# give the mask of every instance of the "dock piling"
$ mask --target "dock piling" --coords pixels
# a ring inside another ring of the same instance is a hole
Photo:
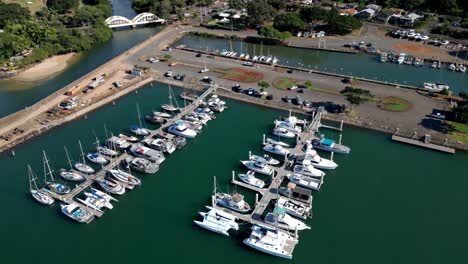
[[[339,137],[339,143],[341,146],[342,138],[342,134],[340,134]]]

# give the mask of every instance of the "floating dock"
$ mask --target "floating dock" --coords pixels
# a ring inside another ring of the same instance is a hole
[[[404,137],[399,135],[397,130],[392,136],[392,140],[399,142],[417,146],[420,147],[426,148],[443,152],[453,154],[455,154],[455,149],[447,146],[443,145],[434,144],[430,142],[430,135],[425,135],[422,140],[418,139],[415,132],[412,137]]]

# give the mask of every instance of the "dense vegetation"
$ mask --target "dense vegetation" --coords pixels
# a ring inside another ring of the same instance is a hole
[[[468,1],[464,0],[379,0],[375,1],[367,0],[358,1],[362,7],[370,3],[375,3],[383,6],[384,7],[396,7],[401,8],[407,10],[411,10],[416,9],[425,10],[433,12],[440,14],[447,14],[467,16],[468,14]],[[344,1],[347,2],[354,2],[352,1]]]
[[[10,4],[0,3],[0,26],[4,31],[0,36],[0,63],[5,71],[20,68],[24,66],[44,59],[54,55],[72,52],[78,52],[90,49],[94,44],[106,41],[112,36],[112,31],[104,23],[105,18],[111,15],[111,7],[108,0],[95,0],[83,1],[87,4],[79,6],[73,1],[64,1],[60,0],[54,1],[49,0],[46,7],[31,15],[28,9],[24,8],[17,4]],[[29,53],[27,57],[16,56],[22,53]],[[33,52],[24,52],[29,50]]]
[[[207,6],[213,4],[214,0],[133,0],[132,6],[134,10],[138,13],[147,12],[151,12],[162,18],[167,19],[173,14],[178,15],[179,19],[183,17],[184,9],[188,6],[190,6],[195,4],[200,5],[205,5]]]

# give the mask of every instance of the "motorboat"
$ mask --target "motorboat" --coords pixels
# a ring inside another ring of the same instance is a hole
[[[141,146],[136,146],[132,148],[131,147],[130,151],[133,156],[147,159],[148,160],[157,163],[158,165],[165,161],[165,158],[163,153],[159,151],[147,147]]]
[[[45,186],[46,186],[48,190],[57,194],[61,195],[69,193],[71,190],[72,189],[68,186],[60,183],[52,182],[45,182]]]
[[[248,160],[244,160],[246,161],[241,161],[242,164],[248,168],[248,169],[258,173],[266,175],[271,176],[273,175],[274,171],[267,163],[261,160],[254,161]]]
[[[206,121],[202,122],[196,113],[193,112],[188,114],[184,116],[183,115],[183,120],[192,121],[197,121],[201,122],[205,125],[206,125]]]
[[[119,138],[132,143],[135,143],[139,141],[139,139],[133,136],[128,134],[120,133],[118,136]]]
[[[266,141],[265,139],[263,145],[268,144],[270,144],[277,145],[288,148],[290,147],[290,145],[284,142],[275,140],[270,138],[266,138]]]
[[[221,100],[220,98],[219,100],[219,96],[215,94],[213,94],[208,100],[208,102],[214,102],[220,105],[224,105],[223,106],[227,103],[226,102]]]
[[[147,129],[140,127],[142,126],[133,125],[130,127],[130,131],[134,134],[138,136],[145,136],[149,135],[149,131]]]
[[[150,174],[156,173],[159,169],[159,166],[155,163],[143,158],[134,158],[130,163],[130,168],[131,168],[136,171],[143,173]]]
[[[339,153],[345,154],[349,154],[350,152],[350,148],[341,144],[336,143],[335,141],[330,139],[324,138],[320,139],[313,139],[311,142],[313,146],[315,149],[319,149],[325,151]]]
[[[176,149],[175,145],[171,142],[171,141],[160,138],[156,138],[158,139],[145,139],[142,141],[145,145],[158,151],[164,152],[165,153],[172,154]]]
[[[90,162],[98,164],[105,164],[109,161],[103,157],[103,156],[98,153],[90,153],[86,155],[86,157]]]
[[[155,116],[155,115],[151,113],[151,114],[146,115],[145,118],[146,121],[152,123],[157,124],[164,123],[168,120],[167,119],[157,116]]]
[[[210,231],[227,236],[229,236],[228,232],[230,229],[239,230],[239,226],[235,221],[236,217],[226,212],[209,207],[210,211],[208,212],[200,212],[199,214],[203,217],[203,221],[194,220],[194,223],[199,226]]]
[[[249,170],[247,173],[243,174],[238,174],[239,179],[244,182],[250,185],[258,188],[262,188],[265,186],[265,182],[255,177],[255,172]]]
[[[303,203],[307,204],[312,205],[313,195],[312,197],[312,192],[310,189],[299,186],[293,182],[289,182],[286,186],[280,187],[278,190],[279,194],[290,199]]]
[[[74,220],[79,222],[82,223],[87,223],[91,222],[94,218],[94,215],[89,211],[85,209],[80,207],[78,203],[74,202],[70,204],[63,204],[61,205],[61,209],[62,213]]]
[[[128,148],[132,145],[125,139],[124,139],[121,137],[112,136],[112,137],[107,140],[106,143],[107,146],[112,149],[123,150],[129,149]]]
[[[168,128],[168,132],[175,135],[182,136],[188,138],[194,138],[197,134],[194,130],[187,128],[187,126],[182,121],[178,121],[176,122]]]
[[[113,205],[109,202],[112,201],[118,201],[115,199],[107,194],[95,189],[91,189],[91,192],[84,192],[85,196],[86,196],[85,200],[78,198],[75,199],[88,207],[98,211],[103,211],[101,210],[105,208],[109,209],[113,209]]]
[[[403,64],[405,60],[406,54],[404,53],[400,53],[398,57],[398,61],[397,59],[398,64]]]
[[[285,232],[277,230],[274,230],[262,227],[258,225],[253,225],[251,233],[249,237],[243,240],[244,244],[257,250],[268,254],[286,259],[292,259],[292,254],[295,246],[299,241],[294,237]]]
[[[117,180],[134,186],[141,185],[141,180],[134,176],[126,172],[120,170],[116,170],[112,169],[113,170],[109,170],[109,173]]]
[[[279,145],[275,145],[269,144],[267,146],[266,144],[263,148],[264,151],[278,155],[284,156],[289,154],[290,152],[290,150]]]
[[[449,86],[445,84],[441,83],[429,83],[425,82],[424,85],[424,90],[426,90],[430,92],[440,92],[446,89],[449,89]]]
[[[461,63],[458,67],[458,70],[463,73],[467,72],[466,71],[466,66],[462,64]]]
[[[197,117],[198,117],[200,122],[201,122],[205,125],[210,121],[214,119],[214,116],[208,115],[210,114],[202,113],[196,113]]]
[[[289,215],[303,219],[307,219],[311,212],[311,207],[295,201],[288,199],[284,197],[279,197],[277,204],[278,207],[286,209],[286,211]]]
[[[111,179],[103,178],[97,178],[96,181],[103,190],[110,193],[119,195],[123,195],[125,192],[125,187],[119,184],[115,181]]]
[[[280,120],[276,120],[274,121],[275,127],[279,128],[283,128],[287,130],[292,132],[293,133],[300,133],[302,130],[302,128],[298,126],[294,123],[289,120],[284,121]]]
[[[176,112],[181,110],[179,108],[174,106],[171,104],[162,104],[161,107],[163,110],[171,112]]]
[[[295,172],[287,175],[288,180],[293,183],[294,183],[299,186],[309,189],[318,191],[320,189],[321,185],[322,184],[320,180]]]
[[[87,196],[84,200],[80,198],[75,198],[76,200],[87,207],[102,213],[104,211],[101,209],[105,208],[106,201],[103,201],[105,200],[94,197],[89,197]]]
[[[322,171],[313,167],[312,165],[295,165],[293,169],[294,173],[302,174],[306,176],[315,177],[321,177],[325,176],[325,173]]]
[[[235,193],[232,195],[224,193],[220,193],[218,192],[214,194],[213,199],[215,203],[216,204],[234,211],[242,213],[246,213],[251,210],[251,209],[250,205],[246,202],[244,201],[244,197],[243,195],[239,193]]]
[[[220,104],[216,102],[208,102],[208,106],[211,111],[215,112],[219,112],[219,113],[224,111],[225,107],[225,106]]]
[[[311,165],[316,168],[319,169],[336,169],[338,165],[333,161],[328,159],[321,158],[313,148],[311,144],[307,144],[307,148],[305,152],[305,155],[297,157],[296,158],[296,163],[298,163],[302,165]]]
[[[296,135],[292,132],[284,128],[278,127],[273,130],[273,134],[280,137],[289,138],[294,138]]]
[[[78,162],[74,164],[75,169],[82,173],[87,174],[92,174],[96,171],[93,168],[88,165],[84,163],[80,163]]]
[[[177,149],[179,149],[185,146],[187,142],[186,138],[181,136],[176,136],[173,140],[173,142]]]
[[[269,213],[265,216],[264,221],[265,223],[270,225],[271,226],[277,226],[280,228],[291,231],[296,231],[294,230],[300,231],[308,229],[310,229],[310,227],[308,226],[303,222],[299,220],[292,217],[286,213],[286,209],[280,207],[276,207],[273,213]]]
[[[152,113],[154,115],[152,116],[160,117],[165,119],[169,119],[172,118],[172,115],[169,114],[164,112],[160,112],[157,111]]]
[[[67,170],[63,169],[59,172],[60,177],[66,180],[71,181],[79,182],[80,181],[84,181],[86,178],[83,176],[71,170]]]
[[[109,148],[102,146],[98,146],[97,148],[97,152],[103,155],[110,157],[114,157],[118,155],[118,152]]]
[[[250,155],[250,160],[255,161],[260,160],[267,163],[269,165],[271,165],[276,166],[280,164],[280,161],[276,159],[275,159],[270,156],[266,154],[262,155],[264,156],[254,155]]]
[[[450,71],[455,71],[456,69],[456,65],[452,63],[448,66],[448,67]]]
[[[197,121],[190,121],[185,120],[181,121],[186,125],[186,127],[196,132],[196,133],[200,133],[201,132],[203,128],[203,124],[201,122]]]
[[[386,52],[382,52],[380,55],[380,62],[386,62],[387,60],[388,54]]]

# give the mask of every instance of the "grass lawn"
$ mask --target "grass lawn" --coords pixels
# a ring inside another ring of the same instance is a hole
[[[382,106],[381,108],[388,111],[398,112],[402,112],[406,111],[412,107],[412,104],[408,101],[404,99],[397,97],[391,96],[387,96],[389,97],[384,97],[382,100]]]
[[[299,83],[299,81],[294,79],[285,77],[274,79],[273,86],[279,89],[285,90],[292,86],[297,86]]]
[[[19,4],[24,7],[28,8],[31,12],[32,14],[39,10],[46,5],[44,3],[42,0],[2,0],[2,2],[7,3],[15,3]]]
[[[463,144],[468,144],[468,124],[464,124],[450,121],[447,121],[447,126],[449,133],[448,132],[448,137],[451,141],[455,141],[465,143]]]
[[[211,71],[222,74],[221,78],[234,81],[246,83],[252,83],[257,82],[263,79],[263,74],[259,72],[255,71],[236,68],[232,69],[214,69]]]

